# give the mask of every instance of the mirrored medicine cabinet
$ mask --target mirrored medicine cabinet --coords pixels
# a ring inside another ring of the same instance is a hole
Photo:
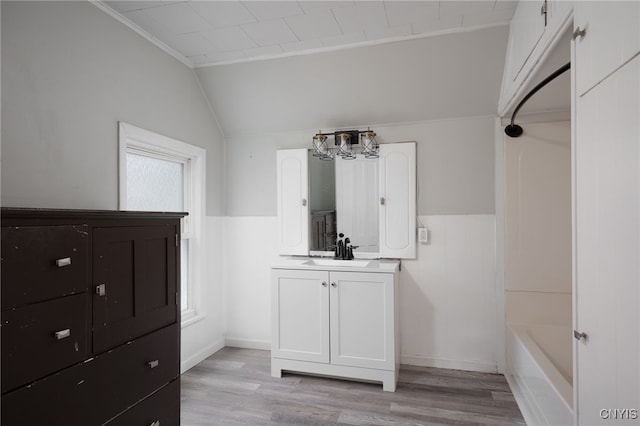
[[[277,157],[278,253],[282,255],[312,255],[331,256],[339,233],[350,239],[356,258],[416,258],[416,149],[415,142],[381,144],[379,158],[373,159],[359,155],[349,160],[338,157],[328,162],[312,155],[312,150],[302,149],[278,150]]]

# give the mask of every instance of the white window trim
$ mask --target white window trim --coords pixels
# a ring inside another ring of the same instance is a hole
[[[202,300],[202,285],[204,273],[204,245],[202,241],[202,231],[205,208],[204,202],[206,195],[205,189],[206,153],[204,149],[119,121],[119,208],[125,211],[127,207],[127,188],[126,155],[129,153],[182,162],[185,168],[185,176],[189,175],[192,179],[185,179],[184,195],[185,199],[185,206],[191,204],[192,208],[189,215],[184,218],[182,222],[181,239],[187,239],[189,246],[189,278],[188,295],[189,307],[181,312],[181,324],[183,328],[205,318],[206,314]]]

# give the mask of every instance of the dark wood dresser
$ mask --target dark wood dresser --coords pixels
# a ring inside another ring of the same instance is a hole
[[[3,208],[1,212],[1,422],[3,426],[41,425],[88,426],[96,425],[157,426],[179,425],[180,421],[180,284],[180,219],[185,213],[163,213]]]

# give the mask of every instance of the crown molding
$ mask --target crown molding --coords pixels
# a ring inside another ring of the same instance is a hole
[[[127,18],[123,15],[104,4],[102,0],[89,0],[89,2],[107,14],[131,29],[147,40],[179,61],[188,67],[192,69],[194,68],[194,64],[178,52]]]

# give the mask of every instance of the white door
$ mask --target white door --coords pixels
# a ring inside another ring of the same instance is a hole
[[[329,296],[328,273],[324,271],[282,270],[273,269],[272,274],[272,357],[323,363],[329,363]]]
[[[330,272],[331,287],[330,291],[331,353],[331,364],[391,370],[394,366],[394,309],[393,274],[345,272]]]
[[[379,173],[379,214],[380,256],[387,258],[416,258],[416,146],[415,142],[380,144]]]
[[[309,197],[308,174],[308,149],[293,149],[291,150],[277,150],[277,181],[278,245],[278,253],[282,255],[307,255],[309,250]]]
[[[575,175],[576,205],[575,216],[576,242],[575,330],[586,334],[586,338],[575,342],[576,363],[574,384],[576,395],[577,423],[583,425],[608,424],[640,424],[640,368],[640,292],[640,166],[640,57],[636,57],[586,94],[576,98],[576,166]],[[576,73],[589,72],[590,62],[583,65],[579,49],[576,53]],[[624,409],[635,409],[635,420],[630,412]]]

